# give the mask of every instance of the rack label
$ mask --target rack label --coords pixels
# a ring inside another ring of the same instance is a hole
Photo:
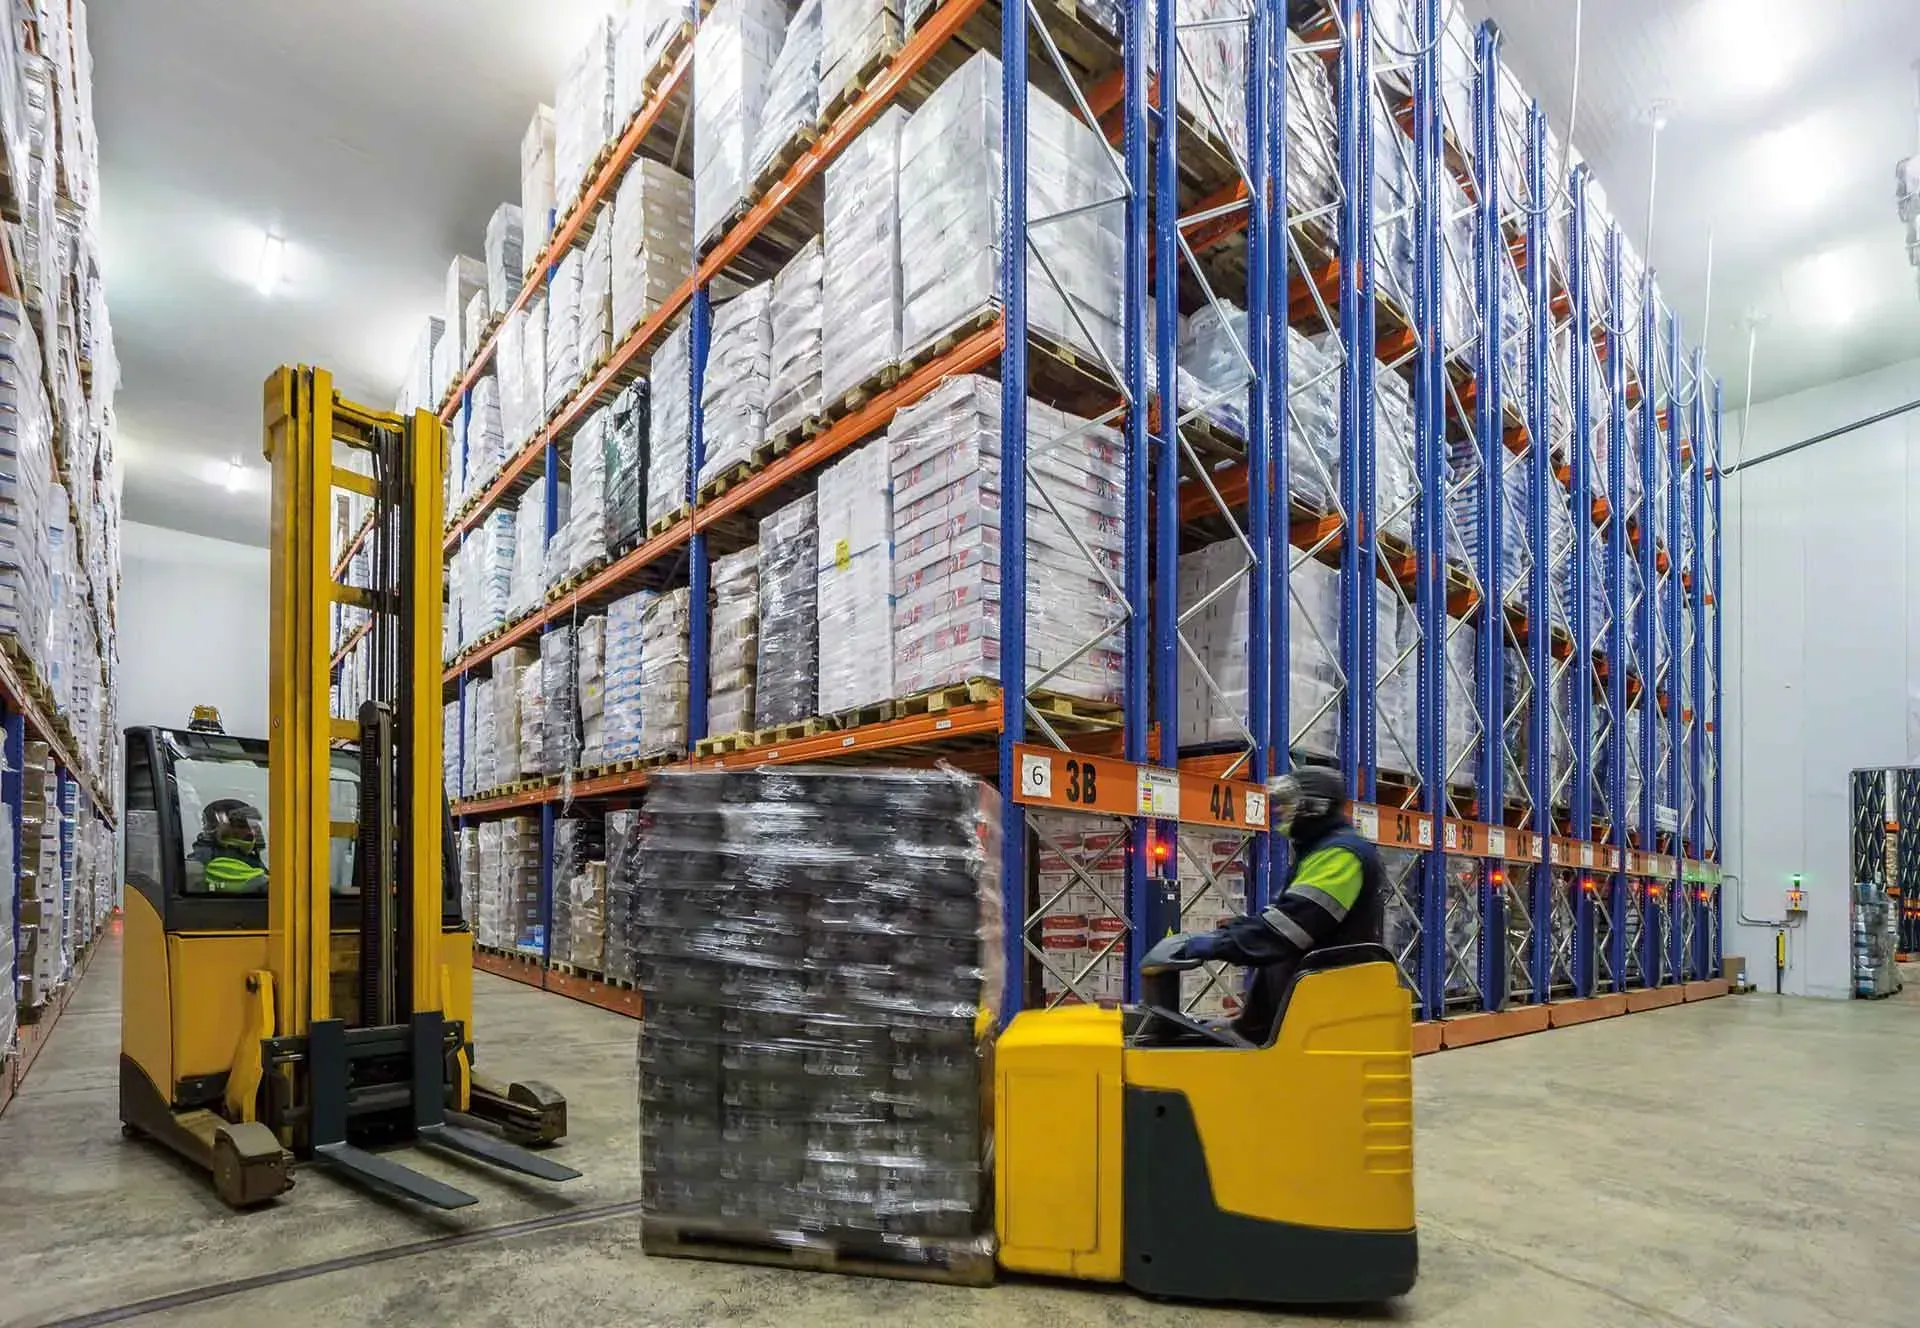
[[[1487,835],[1487,850],[1490,856],[1498,858],[1505,858],[1507,850],[1507,842],[1505,829],[1499,828],[1489,828]]]
[[[1177,819],[1181,811],[1181,782],[1177,773],[1140,766],[1137,781],[1139,814],[1160,818]]]
[[[1369,841],[1378,842],[1380,837],[1379,828],[1379,814],[1376,808],[1368,806],[1355,806],[1353,818],[1357,832]]]
[[[1020,782],[1022,791],[1027,797],[1043,801],[1051,801],[1053,796],[1053,770],[1051,758],[1037,753],[1021,752]]]

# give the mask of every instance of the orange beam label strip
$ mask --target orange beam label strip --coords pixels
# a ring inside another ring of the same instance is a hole
[[[1209,779],[1176,771],[1034,745],[1016,744],[1014,749],[1016,780],[1014,800],[1024,805],[1124,817],[1142,816],[1249,831],[1267,830],[1269,818],[1266,790],[1246,781]]]

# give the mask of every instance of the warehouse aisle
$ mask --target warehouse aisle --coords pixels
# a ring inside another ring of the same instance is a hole
[[[1422,1281],[1394,1321],[1441,1325],[1803,1325],[1899,1322],[1920,1299],[1904,1187],[1920,1170],[1920,1139],[1904,1126],[1920,1090],[1920,1020],[1907,1004],[1783,1001],[1759,996],[1721,1000],[1427,1058],[1418,1067]],[[0,1121],[0,1283],[18,1291],[0,1305],[0,1326],[116,1321],[95,1312],[185,1292],[189,1298],[130,1320],[144,1325],[367,1324],[880,1325],[913,1317],[948,1325],[1273,1324],[1275,1316],[1169,1307],[1112,1294],[1025,1283],[978,1291],[645,1258],[638,1249],[636,1120],[631,1021],[483,974],[475,979],[483,1058],[505,1071],[535,1067],[570,1097],[572,1135],[564,1156],[588,1174],[560,1199],[428,1160],[421,1164],[480,1192],[483,1204],[444,1221],[377,1205],[308,1170],[287,1202],[248,1217],[227,1213],[193,1175],[149,1148],[120,1140],[113,1089],[119,994],[118,953],[102,954],[21,1095]],[[56,1249],[71,1254],[57,1283],[36,1276]],[[206,1299],[190,1293],[249,1277],[263,1282]],[[1762,1114],[1764,1133],[1728,1125],[1739,1112]],[[420,1245],[460,1231],[455,1245]]]

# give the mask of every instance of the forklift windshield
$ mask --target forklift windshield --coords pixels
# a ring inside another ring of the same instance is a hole
[[[267,893],[269,774],[266,743],[226,735],[176,731],[162,731],[177,809],[183,865],[182,888],[187,895],[263,896]],[[358,760],[351,752],[334,753],[328,811],[334,821],[353,821],[357,814]],[[354,895],[352,840],[336,839],[330,845],[330,892],[335,895]]]

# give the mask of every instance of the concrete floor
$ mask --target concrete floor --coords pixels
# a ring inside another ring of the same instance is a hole
[[[1422,1059],[1417,1073],[1422,1282],[1386,1321],[1438,1325],[1723,1326],[1913,1323],[1920,1301],[1920,1115],[1920,1002],[1830,1003],[1745,996],[1663,1011]],[[858,1325],[1113,1325],[1274,1323],[1282,1317],[1159,1305],[1118,1293],[1017,1282],[982,1291],[644,1257],[632,1212],[595,1212],[638,1196],[633,1022],[484,975],[475,980],[482,1062],[498,1073],[538,1074],[568,1094],[573,1132],[563,1155],[587,1176],[560,1190],[522,1187],[415,1155],[418,1164],[480,1195],[483,1203],[445,1219],[381,1206],[310,1170],[273,1210],[231,1215],[195,1176],[146,1144],[123,1142],[117,1128],[118,954],[103,952],[0,1128],[0,1325],[136,1322],[142,1325],[383,1324]],[[579,1220],[517,1235],[486,1230],[553,1213]],[[454,1232],[482,1233],[450,1247],[406,1248]],[[222,1295],[193,1294],[240,1281]]]

